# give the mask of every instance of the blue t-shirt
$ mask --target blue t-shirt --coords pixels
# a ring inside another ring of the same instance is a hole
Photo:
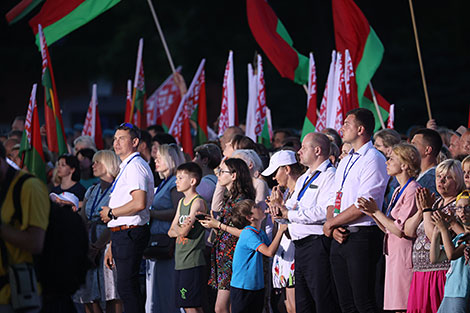
[[[231,286],[241,289],[250,290],[259,290],[264,288],[263,267],[263,255],[256,250],[263,244],[269,245],[270,242],[266,234],[263,230],[258,230],[252,226],[246,226],[242,231],[235,249],[232,266],[232,271]]]
[[[460,297],[465,298],[469,297],[470,293],[469,285],[470,279],[470,265],[465,265],[465,260],[464,256],[459,258],[451,261],[451,265],[446,275],[446,280],[444,294],[445,297]],[[456,236],[453,240],[454,245],[457,246],[458,240],[464,235],[463,233]]]

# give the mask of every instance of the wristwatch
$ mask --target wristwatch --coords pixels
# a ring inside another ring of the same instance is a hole
[[[111,208],[108,212],[108,216],[111,220],[116,219],[115,215],[112,213],[112,209]]]

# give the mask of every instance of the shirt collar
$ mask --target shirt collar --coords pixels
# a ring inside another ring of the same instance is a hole
[[[369,141],[359,148],[356,152],[354,149],[352,149],[350,150],[349,154],[358,154],[362,156],[366,154],[368,150],[373,148],[373,146],[372,141]]]
[[[131,154],[125,159],[121,162],[120,166],[121,170],[137,153],[138,156],[139,152],[135,152]]]
[[[313,173],[318,171],[321,172],[327,171],[326,170],[331,162],[329,161],[331,160],[327,159],[323,162],[313,171],[310,169],[308,170],[308,174],[309,176],[312,172]]]

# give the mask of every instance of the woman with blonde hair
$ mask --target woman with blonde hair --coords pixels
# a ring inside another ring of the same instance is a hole
[[[155,235],[162,237],[167,236],[168,231],[174,218],[179,200],[184,195],[176,190],[176,170],[179,165],[185,162],[184,156],[179,146],[175,144],[164,144],[158,146],[155,161],[155,169],[158,174],[162,178],[162,182],[157,187],[152,205],[150,209],[150,230],[151,236],[156,237]],[[157,312],[168,313],[180,311],[176,307],[174,295],[174,289],[172,285],[174,281],[174,256],[170,254],[165,258],[158,256],[146,256],[144,252],[146,259],[146,313]]]
[[[470,155],[469,155],[462,160],[461,164],[464,177],[465,187],[466,189],[470,189]]]
[[[384,310],[398,312],[405,312],[407,307],[409,291],[413,274],[412,269],[412,255],[413,239],[405,235],[405,231],[406,225],[410,217],[416,213],[417,209],[415,194],[420,185],[415,181],[420,171],[420,155],[417,149],[412,145],[406,143],[402,143],[394,146],[389,154],[389,158],[386,163],[387,165],[387,174],[396,178],[400,186],[393,193],[391,202],[384,214],[378,207],[375,200],[362,198],[358,200],[359,208],[366,214],[372,217],[381,230],[385,233],[384,242],[384,250],[386,262],[385,282],[384,291]]]
[[[102,206],[108,206],[111,186],[119,171],[120,160],[114,152],[110,150],[102,150],[93,155],[92,164],[93,175],[99,179],[99,182],[88,188],[85,195],[82,209],[79,212],[81,216],[88,226],[89,240],[90,244],[89,251],[89,257],[96,267],[89,270],[86,277],[86,283],[76,293],[73,298],[75,302],[85,304],[85,312],[92,313],[102,312],[99,302],[106,302],[106,312],[122,312],[122,304],[117,293],[116,284],[117,279],[116,274],[116,269],[109,264],[105,264],[104,253],[108,251],[107,246],[110,240],[110,232],[106,224],[102,223],[99,212]]]

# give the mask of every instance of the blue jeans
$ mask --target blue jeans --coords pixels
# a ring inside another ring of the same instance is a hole
[[[467,313],[469,308],[469,301],[470,299],[461,297],[444,297],[443,301],[442,301],[437,313]]]

